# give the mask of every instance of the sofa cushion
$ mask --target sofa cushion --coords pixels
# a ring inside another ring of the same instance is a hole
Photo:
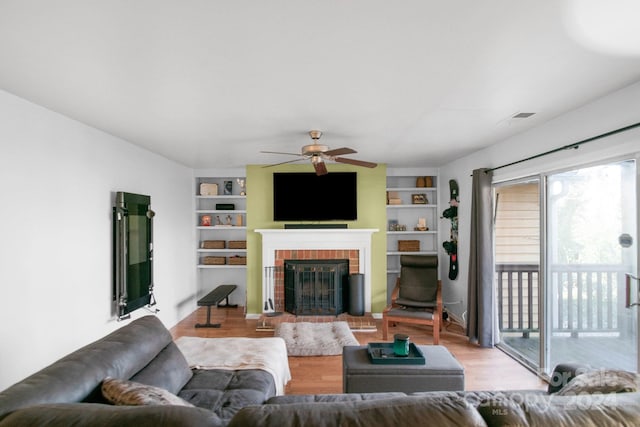
[[[640,381],[640,376],[634,373],[621,370],[605,369],[598,369],[578,375],[556,393],[558,396],[571,395],[601,393],[610,393],[633,392],[638,391],[638,385]]]
[[[604,394],[561,396],[556,394],[547,396],[537,396],[525,399],[520,404],[527,417],[528,424],[534,426],[570,427],[577,426],[585,427],[626,426],[640,426],[640,393],[614,393],[612,394]]]
[[[425,425],[425,421],[430,425],[447,425],[486,426],[485,422],[476,410],[462,398],[448,395],[443,397],[437,396],[410,396],[386,399],[323,403],[280,404],[253,406],[241,409],[231,421],[229,427],[259,426],[263,427],[310,426],[336,427],[341,426],[365,426],[370,427],[400,425]]]
[[[268,372],[261,370],[229,370],[217,369],[205,370],[195,369],[193,373],[193,377],[177,395],[198,407],[210,410],[224,420],[229,420],[242,408],[249,405],[259,405],[263,403],[269,398],[275,395],[276,388],[273,376]]]
[[[495,395],[480,402],[477,406],[477,410],[485,421],[488,427],[492,427],[509,426],[513,427],[518,426],[528,426],[526,415],[521,406],[517,403],[518,401],[497,392]]]
[[[169,405],[188,406],[192,407],[193,405],[164,389],[131,381],[111,378],[106,378],[103,382],[101,388],[104,397],[111,403],[118,405]]]
[[[112,406],[103,404],[81,403],[71,403],[67,404],[55,404],[37,405],[12,412],[0,421],[0,427],[23,427],[27,426],[50,427],[88,426],[97,427],[129,426],[142,427],[157,427],[161,426],[182,427],[221,427],[225,425],[216,415],[203,409],[178,406]]]
[[[176,395],[192,377],[193,374],[184,356],[180,351],[174,342],[171,342],[146,366],[134,376],[130,379],[133,381],[165,389]]]
[[[296,404],[300,403],[327,402],[357,401],[368,400],[375,400],[406,396],[406,394],[402,392],[379,392],[377,393],[353,393],[331,394],[299,395],[292,395],[276,396],[267,400],[266,404]]]

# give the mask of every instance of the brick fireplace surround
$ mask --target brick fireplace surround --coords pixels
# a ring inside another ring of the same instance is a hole
[[[364,274],[365,282],[365,311],[371,312],[371,236],[378,229],[256,229],[262,236],[262,270],[266,271],[271,268],[278,272],[271,280],[263,273],[262,295],[264,301],[271,297],[274,302],[275,311],[284,311],[284,277],[280,276],[285,260],[300,259],[349,259],[349,274],[360,273]]]
[[[274,266],[276,267],[274,281],[274,299],[275,311],[284,311],[284,262],[290,260],[334,260],[345,259],[349,261],[349,274],[354,274],[359,272],[359,251],[354,249],[320,250],[275,250],[275,261]]]

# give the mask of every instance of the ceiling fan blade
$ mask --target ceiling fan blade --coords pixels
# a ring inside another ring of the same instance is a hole
[[[299,153],[278,152],[272,151],[260,151],[260,153],[272,154],[276,154],[289,155],[301,156],[301,154]]]
[[[334,156],[357,153],[357,151],[347,147],[343,147],[341,148],[325,151],[323,154],[330,156]]]
[[[370,168],[374,168],[378,165],[375,163],[364,161],[346,158],[337,157],[333,159],[333,160],[340,163],[344,163],[348,164]]]
[[[317,162],[313,164],[316,172],[316,175],[320,176],[322,175],[326,175],[328,172],[326,166],[324,162]]]
[[[307,159],[301,158],[299,159],[291,160],[273,164],[262,166],[264,168],[272,167],[280,165],[285,164],[306,160]]]

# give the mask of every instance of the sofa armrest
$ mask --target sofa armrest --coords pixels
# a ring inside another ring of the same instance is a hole
[[[25,426],[54,427],[80,426],[105,427],[135,426],[140,427],[176,426],[190,427],[195,426],[217,427],[225,425],[213,412],[200,408],[168,405],[164,406],[115,406],[102,404],[80,403],[63,403],[38,405],[22,408],[10,413],[0,420],[0,427]]]
[[[581,374],[593,370],[590,366],[586,364],[574,362],[570,362],[568,363],[563,363],[556,365],[553,372],[550,377],[547,392],[550,394],[556,393],[572,380],[572,379]]]

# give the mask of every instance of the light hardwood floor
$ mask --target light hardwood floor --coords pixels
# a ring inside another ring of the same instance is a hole
[[[465,390],[544,389],[546,383],[498,349],[484,349],[469,343],[458,326],[452,324],[442,330],[440,344],[447,347],[465,368]],[[342,393],[342,365],[341,356],[319,356],[315,357],[288,357],[292,378],[286,388],[286,394]],[[174,339],[183,336],[216,337],[266,337],[273,336],[273,331],[256,331],[257,320],[246,320],[242,308],[212,308],[212,322],[221,322],[223,326],[219,329],[194,327],[195,323],[204,323],[206,319],[206,308],[202,307],[184,319],[171,329]],[[423,345],[432,343],[432,338],[428,328],[400,324],[390,329],[390,333],[402,332],[409,335],[414,343]],[[376,321],[378,329],[376,332],[353,332],[361,345],[371,342],[382,342],[381,321]]]

